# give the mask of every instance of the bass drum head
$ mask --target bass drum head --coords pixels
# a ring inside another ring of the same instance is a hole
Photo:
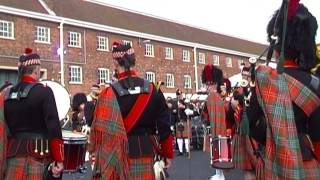
[[[39,82],[43,84],[44,85],[50,87],[53,92],[55,99],[57,109],[58,113],[59,119],[60,120],[64,119],[69,111],[70,107],[70,97],[69,93],[62,85],[57,82],[53,81],[45,80]]]

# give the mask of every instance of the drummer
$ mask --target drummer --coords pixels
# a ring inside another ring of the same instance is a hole
[[[223,75],[222,70],[210,64],[204,66],[204,68],[202,72],[202,82],[208,86],[208,96],[206,104],[206,109],[203,111],[207,111],[210,124],[211,128],[211,132],[212,138],[220,136],[226,136],[226,120],[225,122],[226,117],[225,108],[225,104],[222,98],[221,97],[221,85],[223,85]],[[225,179],[223,172],[221,169],[216,169],[216,175],[212,176],[211,179]]]
[[[63,163],[63,145],[62,136],[56,104],[53,92],[51,88],[38,83],[40,76],[40,65],[41,63],[39,54],[32,53],[32,49],[27,48],[24,54],[19,58],[18,67],[18,82],[15,86],[7,88],[0,93],[0,147],[0,173],[1,171],[0,179],[10,180],[17,179],[43,179],[44,174],[49,164],[50,175],[62,179]]]

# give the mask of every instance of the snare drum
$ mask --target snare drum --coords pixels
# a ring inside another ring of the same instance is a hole
[[[72,172],[77,171],[79,167],[83,166],[85,162],[86,146],[87,142],[87,138],[85,135],[78,133],[74,133],[70,131],[62,131],[62,133],[64,144],[64,153],[65,157],[64,162],[64,170],[67,171]]]
[[[234,165],[232,161],[232,156],[231,151],[232,141],[231,137],[223,136],[219,136],[212,139],[210,139],[211,148],[211,163],[212,167],[219,169],[230,169],[234,168]]]

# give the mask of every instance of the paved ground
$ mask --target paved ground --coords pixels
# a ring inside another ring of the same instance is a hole
[[[209,161],[209,157],[208,153],[205,153],[201,151],[192,151],[191,154],[191,160],[190,158],[189,160],[187,156],[176,156],[173,162],[173,163],[172,167],[168,170],[169,176],[170,174],[169,180],[207,180],[209,176],[213,175],[216,171],[210,166]],[[91,175],[91,171],[88,167],[88,172],[84,174],[78,173],[65,173],[63,179],[64,180],[81,179],[86,180],[90,180]],[[226,180],[243,180],[241,171],[236,170],[232,170],[226,174]]]

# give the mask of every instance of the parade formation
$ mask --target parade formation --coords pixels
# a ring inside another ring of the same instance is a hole
[[[316,19],[299,0],[284,0],[280,8],[275,11],[266,28],[269,46],[260,56],[250,58],[247,64],[243,63],[240,70],[241,78],[236,82],[231,82],[220,67],[207,63],[201,71],[201,81],[205,88],[195,94],[198,98],[187,97],[185,92],[177,88],[174,97],[166,96],[162,88],[163,82],[151,82],[139,76],[136,67],[140,62],[131,44],[116,41],[112,42],[112,57],[114,73],[111,81],[92,85],[89,94],[84,90],[73,94],[69,102],[69,93],[61,84],[47,80],[41,80],[42,55],[27,47],[18,60],[18,78],[16,83],[6,83],[1,86],[0,93],[0,180],[45,180],[62,179],[65,173],[86,173],[90,168],[90,179],[99,180],[155,180],[178,179],[168,173],[177,156],[193,160],[192,151],[198,150],[206,153],[212,169],[212,175],[208,179],[215,180],[226,179],[226,175],[230,170],[237,169],[241,171],[245,180],[320,180],[320,174],[320,64],[315,39],[318,26]],[[272,58],[277,62],[276,68],[268,66]]]

